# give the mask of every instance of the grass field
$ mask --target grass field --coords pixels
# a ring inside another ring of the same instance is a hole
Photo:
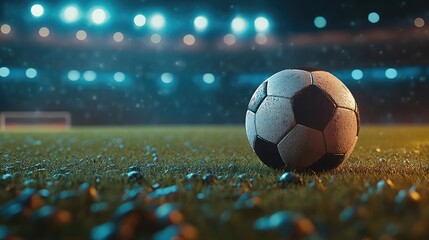
[[[428,176],[429,164],[429,127],[415,126],[366,126],[362,128],[357,145],[349,160],[334,171],[316,174],[300,174],[304,184],[297,182],[278,184],[282,171],[269,169],[260,163],[248,144],[243,127],[200,127],[79,128],[64,132],[0,132],[0,163],[1,167],[0,192],[0,239],[34,239],[38,238],[63,239],[151,238],[164,239],[177,235],[185,239],[281,239],[285,238],[336,239],[429,239],[429,188]],[[278,214],[269,221],[256,220],[280,211],[288,211],[283,214]]]

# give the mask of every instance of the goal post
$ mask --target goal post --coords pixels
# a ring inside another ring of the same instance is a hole
[[[71,126],[71,116],[70,112],[63,111],[53,112],[31,111],[23,111],[19,112],[0,112],[0,127],[2,130],[17,129],[69,129]]]

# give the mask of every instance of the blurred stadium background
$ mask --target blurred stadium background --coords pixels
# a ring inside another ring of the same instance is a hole
[[[341,79],[356,96],[364,123],[420,123],[429,121],[429,3],[425,1],[350,0],[330,2],[322,1],[214,1],[84,1],[0,1],[0,112],[15,111],[63,111],[71,113],[73,125],[132,124],[172,124],[243,123],[247,104],[253,91],[267,76],[286,68],[308,66],[326,69]]]

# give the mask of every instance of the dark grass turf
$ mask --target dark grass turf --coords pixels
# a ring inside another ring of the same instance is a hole
[[[266,232],[256,231],[253,226],[256,219],[283,210],[299,212],[315,226],[313,238],[332,239],[382,238],[429,238],[429,184],[428,180],[429,154],[429,127],[397,126],[393,127],[367,126],[362,129],[356,148],[349,160],[334,171],[323,173],[302,175],[304,185],[279,185],[278,181],[283,172],[279,170],[273,170],[260,163],[248,144],[243,127],[200,127],[187,127],[79,128],[64,132],[0,132],[0,175],[11,174],[9,178],[0,180],[0,201],[2,214],[18,198],[22,190],[28,188],[47,189],[50,193],[14,216],[1,215],[0,223],[10,235],[26,238],[66,238],[75,239],[90,238],[92,229],[104,223],[114,221],[114,213],[121,204],[128,201],[134,202],[137,209],[152,212],[158,206],[167,202],[177,203],[177,209],[184,218],[179,225],[186,224],[198,232],[199,239],[269,239],[287,237],[294,238],[291,232],[272,231]],[[41,206],[50,206],[65,219],[50,219],[41,221],[36,215]],[[149,238],[170,224],[159,224],[153,229],[138,226],[137,236]],[[197,173],[202,176],[210,172],[218,177],[217,182],[205,183],[201,180],[186,180],[186,174]],[[160,188],[176,185],[179,190],[167,196],[152,194],[156,182]],[[144,177],[137,183],[128,181],[129,167],[135,165]],[[97,193],[97,197],[77,189],[84,183],[89,183]],[[386,185],[377,191],[377,181],[389,179],[394,183],[392,187]],[[253,197],[247,204],[236,200],[246,193]],[[131,201],[129,192],[142,186],[137,197]],[[90,208],[99,202],[106,207],[98,212]],[[397,197],[399,190],[406,190],[404,198]],[[140,224],[150,226],[146,221]]]

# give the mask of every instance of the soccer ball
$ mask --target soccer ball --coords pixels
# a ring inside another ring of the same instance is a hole
[[[340,80],[330,73],[320,69],[288,69],[276,73],[263,82],[256,90],[249,103],[245,121],[246,132],[248,140],[254,151],[264,164],[273,168],[284,168],[300,170],[306,170],[323,171],[335,168],[350,156],[358,138],[360,121],[358,108],[354,98],[349,90]]]

